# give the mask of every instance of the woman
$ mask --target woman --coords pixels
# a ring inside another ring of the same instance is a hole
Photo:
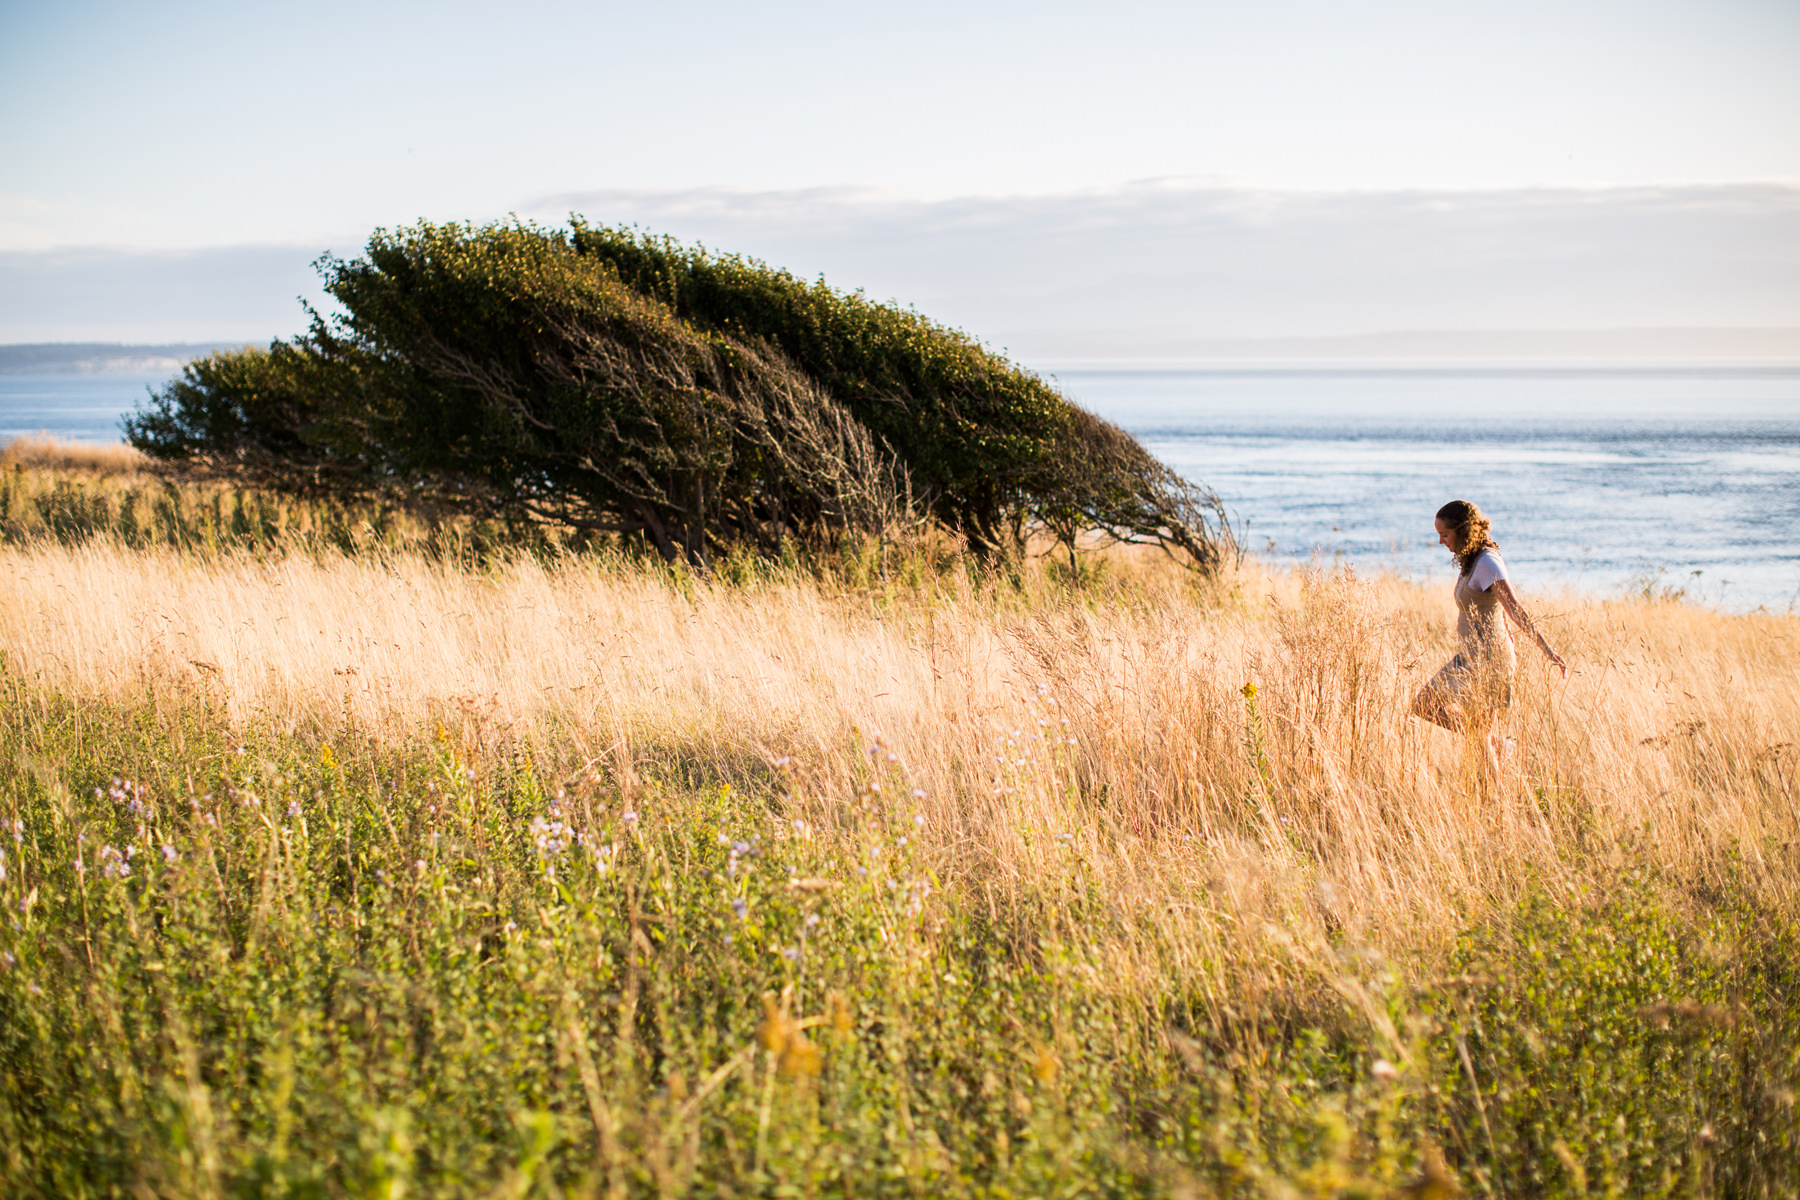
[[[1439,543],[1450,550],[1459,571],[1453,593],[1458,612],[1459,650],[1419,692],[1413,703],[1413,714],[1449,729],[1474,731],[1485,723],[1489,765],[1497,765],[1503,743],[1498,727],[1498,714],[1512,704],[1512,678],[1518,661],[1511,626],[1527,632],[1566,679],[1569,668],[1537,628],[1508,581],[1507,570],[1489,533],[1491,524],[1471,501],[1454,500],[1437,511],[1435,522]]]

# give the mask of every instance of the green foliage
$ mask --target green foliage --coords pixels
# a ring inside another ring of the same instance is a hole
[[[846,294],[742,256],[716,253],[626,228],[595,226],[575,217],[570,241],[579,252],[604,262],[637,292],[664,301],[685,323],[747,342],[775,346],[896,452],[940,519],[983,545],[1001,545],[1007,523],[1037,522],[1071,545],[1078,533],[1097,529],[1122,540],[1160,540],[1211,566],[1230,537],[1217,498],[1168,471],[1122,431],[1073,404],[1035,375],[1020,369],[960,331],[944,328],[914,311],[871,302],[861,293]]]
[[[767,767],[746,790],[683,775],[679,746],[651,746],[622,774],[520,748],[475,759],[441,728],[400,749],[235,728],[198,692],[156,691],[115,707],[73,701],[0,670],[0,1190],[9,1196],[962,1195],[1400,1195],[1434,1144],[1475,1195],[1793,1196],[1800,1169],[1794,933],[1782,917],[1743,897],[1692,898],[1649,876],[1625,876],[1595,898],[1540,893],[1466,932],[1444,978],[1410,978],[1402,966],[1347,946],[1329,978],[1219,1001],[1188,963],[1128,983],[1108,973],[1095,945],[1124,937],[1155,961],[1157,933],[1123,926],[1071,855],[1065,878],[1039,878],[1007,902],[947,887],[903,804],[851,806],[830,836],[792,817],[784,774]],[[867,767],[857,795],[905,795],[906,781]]]
[[[131,443],[162,460],[204,465],[280,486],[419,496],[580,528],[642,535],[664,555],[702,565],[731,544],[779,555],[783,540],[889,532],[924,511],[987,554],[1020,544],[1027,528],[1045,528],[1070,545],[1090,528],[1122,540],[1156,541],[1208,568],[1231,548],[1219,500],[1168,471],[1128,436],[963,335],[908,312],[801,280],[753,261],[576,221],[568,233],[526,225],[429,225],[375,233],[360,259],[320,261],[327,288],[346,312],[293,342],[199,360],[126,423]]]
[[[938,326],[915,312],[875,303],[736,255],[717,254],[626,229],[595,226],[576,219],[571,242],[580,253],[608,265],[633,290],[664,302],[683,322],[736,339],[776,346],[903,458],[918,485],[930,493],[945,521],[997,540],[1003,514],[1051,479],[1058,451],[1070,438],[1075,408],[1035,375],[1020,370],[961,333]]]
[[[337,375],[304,347],[277,342],[267,351],[251,348],[218,351],[188,363],[180,376],[152,395],[145,407],[125,420],[126,439],[140,448],[153,447],[157,457],[181,464],[205,458],[227,465],[242,478],[318,488],[329,484],[345,487],[360,477],[364,463],[341,459],[319,423],[330,408],[327,399]]]
[[[1649,876],[1632,873],[1601,897],[1573,896],[1575,917],[1542,890],[1531,894],[1509,926],[1465,934],[1457,958],[1470,983],[1442,1014],[1457,1031],[1452,1045],[1439,1046],[1441,1072],[1462,1075],[1470,1087],[1457,1097],[1463,1124],[1478,1127],[1492,1159],[1492,1184],[1508,1194],[1685,1195],[1756,1195],[1794,1167],[1800,1141],[1792,1088],[1800,1062],[1800,942],[1792,925],[1731,896],[1696,914],[1683,913]]]

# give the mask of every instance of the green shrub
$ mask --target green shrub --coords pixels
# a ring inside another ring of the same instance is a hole
[[[362,258],[320,260],[327,288],[346,312],[292,342],[200,360],[126,423],[131,443],[161,459],[226,470],[274,485],[427,498],[589,530],[641,535],[664,555],[702,565],[731,544],[779,555],[783,541],[888,533],[925,515],[957,531],[985,555],[1019,547],[1029,529],[1044,528],[1069,545],[1090,528],[1122,540],[1159,542],[1206,569],[1232,550],[1219,500],[1160,465],[1131,438],[958,332],[763,265],[577,221],[569,233],[525,225],[421,225],[373,235]]]

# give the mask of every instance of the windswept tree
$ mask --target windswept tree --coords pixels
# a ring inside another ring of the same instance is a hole
[[[666,556],[703,564],[723,544],[774,550],[785,539],[883,532],[908,522],[934,518],[988,554],[1019,544],[1028,528],[1045,527],[1072,545],[1083,530],[1158,543],[1207,568],[1231,545],[1217,498],[1166,470],[1124,432],[1073,405],[1037,377],[912,311],[876,304],[747,260],[576,220],[567,233],[519,223],[480,227],[424,224],[375,234],[360,258],[320,260],[326,287],[344,311],[291,342],[198,360],[126,424],[130,441],[154,456],[248,474],[270,484],[351,492],[405,491],[484,511],[642,536]]]

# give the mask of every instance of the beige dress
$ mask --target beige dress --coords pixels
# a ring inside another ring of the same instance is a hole
[[[1512,705],[1512,682],[1517,663],[1517,651],[1498,597],[1490,590],[1477,590],[1466,575],[1458,575],[1453,593],[1458,612],[1459,651],[1432,678],[1431,687],[1461,704],[1487,713],[1508,708]],[[1498,578],[1506,578],[1503,565]]]

